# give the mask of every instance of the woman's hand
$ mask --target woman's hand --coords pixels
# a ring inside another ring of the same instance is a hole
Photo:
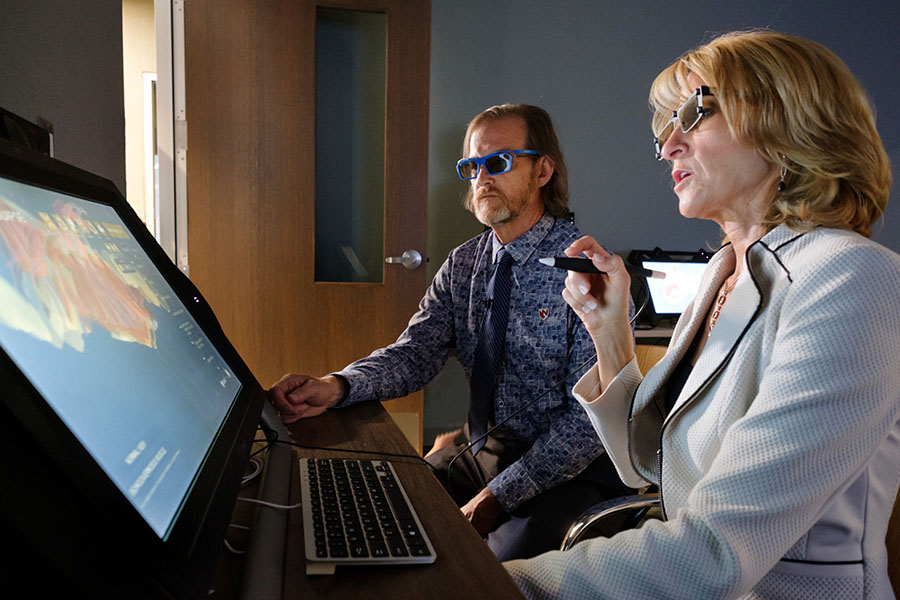
[[[564,251],[566,255],[572,257],[587,256],[602,273],[598,274],[589,274],[569,271],[563,296],[565,300],[582,320],[589,332],[607,327],[613,324],[620,324],[623,319],[627,325],[630,302],[630,277],[621,258],[606,252],[598,242],[589,236],[583,236]]]
[[[571,257],[584,256],[590,258],[601,274],[588,274],[569,271],[566,280],[562,296],[583,322],[593,340],[597,351],[600,377],[604,389],[608,383],[634,355],[633,333],[629,321],[631,279],[621,258],[610,254],[595,240],[589,236],[584,236],[567,248],[565,254]]]

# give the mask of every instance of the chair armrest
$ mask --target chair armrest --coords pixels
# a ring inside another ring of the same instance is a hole
[[[660,505],[658,492],[648,494],[640,494],[610,499],[594,505],[583,512],[573,523],[567,532],[559,550],[566,551],[584,538],[589,529],[603,519],[627,510],[646,510]]]

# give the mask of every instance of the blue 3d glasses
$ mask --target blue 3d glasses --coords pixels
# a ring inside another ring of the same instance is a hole
[[[497,152],[481,157],[465,158],[458,161],[456,167],[459,177],[463,180],[472,180],[477,178],[479,169],[483,166],[486,171],[489,175],[497,175],[505,173],[512,169],[514,156],[523,156],[538,157],[541,153],[535,150],[526,149],[524,150],[505,150]]]

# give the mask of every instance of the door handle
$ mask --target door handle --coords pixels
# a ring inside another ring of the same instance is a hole
[[[398,263],[411,270],[415,269],[421,265],[423,261],[422,256],[417,250],[407,250],[403,252],[402,256],[396,257],[386,257],[384,262],[394,264]]]

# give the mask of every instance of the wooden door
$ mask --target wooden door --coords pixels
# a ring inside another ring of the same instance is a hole
[[[387,27],[383,242],[385,258],[413,249],[425,255],[427,180],[430,2],[417,0],[349,0],[335,3],[298,0],[192,0],[184,3],[187,152],[188,249],[190,276],[211,304],[226,333],[265,388],[288,371],[323,375],[397,339],[425,290],[425,268],[410,270],[398,265],[386,265],[379,283],[325,283],[315,281],[315,139],[329,131],[315,131],[315,30],[317,5],[386,14]],[[386,404],[416,448],[421,451],[423,396],[421,392]]]

